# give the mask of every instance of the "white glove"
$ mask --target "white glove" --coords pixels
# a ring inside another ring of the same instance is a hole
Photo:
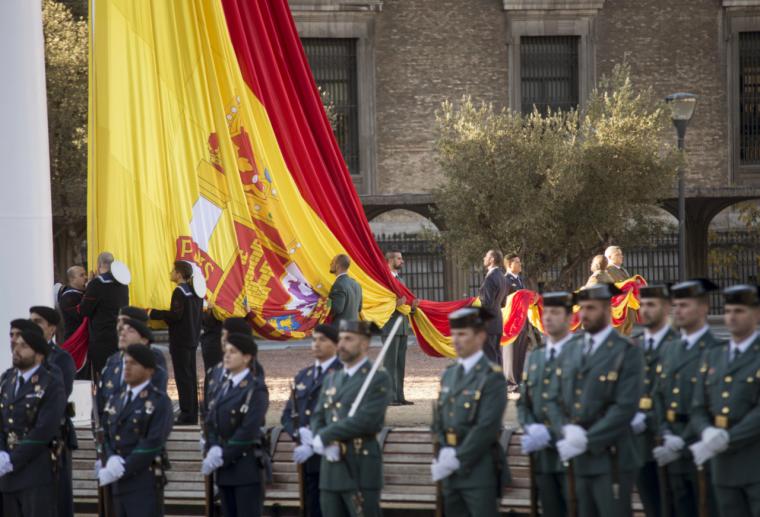
[[[646,415],[642,412],[637,412],[634,416],[630,424],[634,434],[640,434],[646,430]]]
[[[300,427],[298,430],[298,434],[301,444],[305,445],[312,446],[314,438],[311,430],[307,427]]]
[[[94,465],[94,477],[97,478],[98,478],[100,470],[103,468],[102,465],[102,463],[100,459],[97,459]]]
[[[582,454],[586,451],[586,447],[585,443],[581,448],[572,443],[568,439],[564,439],[557,442],[557,449],[561,458],[562,462],[568,461],[573,458]]]
[[[124,465],[125,460],[121,457],[117,455],[114,455],[108,458],[105,468],[114,478],[116,480],[123,476],[125,470]]]
[[[532,435],[528,433],[522,435],[521,440],[521,449],[523,454],[529,454],[542,449],[545,448],[541,446],[539,441]]]
[[[301,464],[307,461],[310,457],[314,455],[314,452],[311,446],[303,444],[296,447],[293,452],[293,461],[297,464]]]
[[[586,450],[588,442],[585,429],[577,425],[569,424],[562,427],[564,439],[568,442],[576,449],[580,449],[582,454]]]
[[[13,471],[13,466],[10,460],[8,453],[4,451],[0,451],[0,477],[5,475]]]
[[[716,453],[709,448],[703,441],[699,441],[689,446],[693,456],[694,461],[697,466],[700,466],[712,458]]]
[[[437,459],[434,459],[431,465],[431,473],[433,481],[436,482],[449,476],[455,471],[459,469],[461,465],[459,461],[456,457],[456,450],[452,447],[446,447],[441,449]]]
[[[715,428],[717,427],[706,427],[701,434],[702,441],[714,454],[718,454],[724,451],[728,448],[730,438],[728,432],[723,429]]]
[[[202,455],[204,453],[205,449],[206,442],[204,438],[202,436],[199,441],[199,451]]]
[[[325,448],[320,436],[318,434],[316,437],[313,437],[312,443],[313,452],[319,455],[324,455],[325,451]]]
[[[551,440],[551,436],[547,428],[544,424],[531,424],[526,427],[525,431],[532,436],[533,436],[536,441],[541,444],[549,444]]]
[[[340,447],[336,444],[332,444],[324,448],[324,455],[327,460],[331,462],[336,462],[340,460]]]
[[[671,449],[666,446],[659,446],[654,448],[652,452],[654,457],[658,464],[658,466],[662,467],[680,458],[680,452],[676,450]]]
[[[113,475],[107,468],[102,468],[98,474],[98,478],[99,486],[105,486],[110,484],[119,479]]]
[[[222,451],[221,447],[214,445],[216,446],[211,447],[203,461],[201,471],[204,476],[207,476],[223,465]]]
[[[685,447],[685,443],[683,439],[679,436],[672,434],[665,434],[664,439],[663,447],[673,452],[679,452]]]

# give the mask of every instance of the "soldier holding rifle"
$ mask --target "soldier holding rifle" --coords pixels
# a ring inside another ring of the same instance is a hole
[[[113,502],[116,515],[127,517],[143,517],[149,515],[162,515],[162,494],[156,480],[156,459],[160,457],[172,427],[172,405],[167,395],[150,382],[157,367],[154,352],[144,345],[134,344],[128,346],[124,352],[124,386],[121,391],[111,396],[106,404],[102,423],[105,437],[105,465],[100,461],[96,463],[96,473],[100,487],[112,485]]]
[[[567,513],[567,491],[565,469],[556,450],[556,435],[552,435],[546,400],[550,385],[554,380],[557,366],[570,349],[579,346],[580,338],[570,333],[575,298],[572,293],[564,292],[544,293],[542,319],[544,328],[547,334],[545,345],[531,352],[528,357],[521,385],[521,395],[517,404],[519,421],[523,428],[522,447],[523,453],[530,454],[531,478],[531,515],[538,515],[536,494],[541,503],[542,514],[546,516],[564,517]]]
[[[263,378],[254,376],[251,368],[257,353],[257,345],[250,335],[232,333],[225,337],[223,365],[226,371],[220,382],[207,388],[205,402],[207,407],[204,422],[206,435],[204,446],[206,451],[201,470],[204,477],[213,474],[220,493],[223,513],[226,517],[258,516],[262,514],[264,476],[262,454],[262,436],[261,432],[269,402],[269,394]]]
[[[666,470],[674,514],[679,517],[694,517],[698,512],[699,501],[710,507],[709,515],[717,515],[717,508],[709,485],[703,482],[706,475],[706,468],[699,473],[694,463],[688,446],[698,440],[698,435],[690,422],[692,402],[697,384],[701,359],[706,352],[720,344],[713,335],[707,322],[709,307],[708,294],[718,287],[707,279],[693,279],[673,285],[670,290],[673,301],[674,324],[681,329],[681,340],[669,346],[660,354],[660,360],[656,369],[657,381],[653,394],[661,444],[652,451],[657,463]],[[705,488],[700,491],[700,483]]]
[[[452,339],[458,358],[443,374],[432,427],[440,449],[431,466],[433,480],[442,482],[445,515],[489,517],[498,515],[498,499],[502,483],[500,472],[504,465],[504,456],[499,440],[507,397],[507,386],[501,367],[489,361],[482,350],[487,339],[486,324],[494,316],[488,309],[468,307],[449,314]]]
[[[45,361],[50,348],[40,330],[22,330],[12,344],[12,357],[13,367],[5,372],[0,379],[0,490],[3,502],[3,515],[7,517],[45,517],[56,514],[57,454],[58,447],[56,443],[66,403],[65,392],[59,373],[51,371]]]
[[[760,297],[757,286],[737,285],[725,290],[725,323],[731,337],[728,343],[709,349],[703,357],[691,412],[694,431],[700,439],[689,447],[696,464],[701,466],[710,460],[712,471],[712,481],[721,517],[760,516],[760,470],[756,467],[760,455],[760,336],[756,328],[760,320]]]
[[[339,338],[338,331],[333,326],[321,324],[317,326],[313,332],[312,347],[315,363],[303,369],[295,376],[291,396],[283,411],[281,422],[285,430],[299,445],[295,449],[293,458],[302,474],[299,489],[303,497],[303,514],[309,517],[321,517],[319,490],[320,455],[314,455],[312,447],[301,443],[301,434],[310,435],[309,427],[325,377],[342,368],[342,363],[337,359],[336,348]]]
[[[641,464],[634,443],[631,422],[638,407],[643,377],[643,353],[629,341],[618,334],[611,326],[611,298],[621,292],[613,284],[597,284],[577,292],[581,323],[585,331],[578,346],[568,349],[556,369],[557,381],[549,394],[547,402],[553,431],[563,438],[556,443],[561,461],[572,461],[579,516],[631,516],[631,495],[636,472]]]
[[[387,340],[375,365],[367,356],[372,334],[379,330],[374,324],[366,321],[342,320],[339,327],[340,335],[337,350],[343,368],[326,376],[315,411],[311,419],[311,435],[301,433],[300,438],[303,446],[310,446],[316,454],[322,456],[320,471],[320,502],[323,515],[334,517],[361,515],[371,517],[380,515],[380,495],[383,484],[382,463],[382,452],[375,435],[382,430],[391,394],[391,382],[386,370],[377,369],[391,340]]]

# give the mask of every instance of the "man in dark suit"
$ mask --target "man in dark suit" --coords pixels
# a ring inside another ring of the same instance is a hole
[[[408,317],[397,310],[395,310],[382,330],[382,336],[383,342],[388,337],[397,319],[401,318],[402,322],[385,355],[383,364],[391,378],[392,385],[391,406],[410,405],[414,403],[405,399],[403,388],[405,372],[405,365],[408,335],[412,332]],[[400,283],[404,283],[400,272],[404,264],[402,253],[397,250],[386,252],[385,257],[391,273]],[[407,304],[406,296],[396,299],[396,307]],[[415,312],[419,302],[416,298],[411,305],[411,313]]]
[[[483,265],[487,272],[478,294],[482,306],[493,313],[495,317],[486,323],[487,340],[483,348],[484,353],[491,362],[502,365],[502,357],[500,342],[503,331],[503,322],[501,310],[505,306],[508,293],[507,283],[500,267],[503,262],[503,256],[501,251],[493,249],[487,252],[483,259]]]
[[[321,517],[319,490],[319,476],[321,459],[319,455],[315,455],[313,449],[310,445],[312,435],[309,428],[325,376],[335,371],[342,369],[343,365],[337,358],[336,349],[339,338],[337,329],[329,325],[318,325],[313,332],[312,351],[316,362],[303,369],[295,376],[292,396],[287,402],[281,418],[281,423],[288,434],[299,444],[294,451],[293,458],[296,463],[304,465],[304,487],[306,510],[305,514],[309,517]]]
[[[329,295],[331,306],[332,325],[338,328],[341,320],[358,320],[362,307],[362,290],[360,285],[355,280],[348,276],[347,272],[351,263],[350,258],[346,255],[342,254],[336,256],[332,261],[330,267],[330,273],[336,275],[336,279],[332,286]]]
[[[179,398],[180,414],[177,419],[176,424],[198,424],[197,372],[196,367],[196,352],[199,342],[201,329],[202,299],[197,296],[192,287],[193,268],[187,261],[175,261],[170,279],[178,285],[173,292],[169,310],[152,310],[148,313],[151,319],[165,321],[169,328],[169,346]]]
[[[95,371],[100,372],[109,356],[118,350],[118,337],[116,329],[116,323],[119,309],[129,304],[129,289],[127,285],[120,284],[111,273],[111,266],[114,261],[113,255],[108,252],[103,252],[98,257],[98,275],[89,282],[78,309],[81,316],[90,318],[89,325],[88,361],[80,371],[80,378],[89,379],[91,363]]]

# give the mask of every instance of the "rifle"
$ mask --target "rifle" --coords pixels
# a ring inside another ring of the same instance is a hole
[[[99,381],[99,376],[94,370],[94,365],[90,364],[92,383],[91,389],[92,397],[92,430],[96,446],[97,459],[101,462],[101,467],[105,468],[108,458],[106,457],[105,444],[105,434],[101,422],[98,408],[97,393],[97,388]],[[111,517],[114,515],[113,510],[113,504],[111,490],[111,486],[98,486],[98,512],[101,517]]]
[[[530,517],[538,517],[538,492],[536,484],[535,473],[535,462],[534,453],[529,453],[529,469],[530,491],[530,509],[529,513]]]
[[[299,516],[304,517],[307,515],[306,506],[305,479],[304,478],[305,470],[303,462],[296,464],[298,479],[299,509]],[[298,409],[296,405],[296,400],[295,385],[291,384],[290,402],[291,404],[291,417],[296,434],[295,440],[297,445],[301,445],[301,441],[298,432],[300,428],[300,417]]]
[[[574,476],[573,461],[568,461],[564,463],[566,470],[568,489],[568,514],[567,512],[568,517],[577,517],[577,496]]]
[[[212,473],[204,477],[204,504],[205,508],[204,515],[207,517],[215,517],[214,484],[214,476],[212,471]],[[199,394],[198,398],[201,418],[200,419],[200,427],[204,443],[208,443],[208,434],[205,422],[206,418],[205,384],[205,378],[202,385],[200,382],[198,386]]]
[[[356,413],[376,373],[382,362],[393,339],[394,339],[403,320],[402,317],[398,317],[395,322],[380,351],[369,373],[365,379],[355,399],[352,404],[348,414],[348,418],[352,418]]]
[[[709,513],[707,499],[707,484],[706,473],[703,465],[699,465],[697,468],[698,480],[698,517],[709,517]]]
[[[661,514],[664,516],[670,515],[670,489],[668,479],[667,466],[658,466],[658,480],[660,495],[660,502]],[[661,437],[657,437],[655,441],[657,446],[663,446],[663,440]]]
[[[444,517],[442,487],[442,481],[438,481],[434,483],[436,488],[435,499],[435,510],[434,517]],[[434,450],[434,459],[438,457],[440,450],[440,442],[438,434],[434,430],[432,433],[432,438]],[[437,406],[438,402],[434,400],[433,403],[433,425],[436,425],[438,418],[438,410]]]

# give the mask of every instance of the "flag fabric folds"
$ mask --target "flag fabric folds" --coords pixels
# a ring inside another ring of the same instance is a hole
[[[166,307],[172,290],[169,275],[174,259],[194,262],[205,275],[209,300],[220,317],[247,314],[262,338],[281,340],[304,338],[329,315],[327,296],[334,278],[329,272],[330,260],[345,252],[354,262],[349,272],[363,287],[364,305],[361,317],[383,325],[394,311],[396,298],[406,296],[409,304],[415,297],[391,275],[370,229],[323,108],[286,0],[184,0],[180,2],[157,2],[150,0],[94,0],[91,12],[88,207],[88,244],[90,264],[101,250],[109,250],[132,269],[131,303],[144,307]],[[408,304],[399,309],[409,316],[423,351],[434,356],[453,356],[446,315],[473,300],[439,303],[424,300],[412,315]]]

